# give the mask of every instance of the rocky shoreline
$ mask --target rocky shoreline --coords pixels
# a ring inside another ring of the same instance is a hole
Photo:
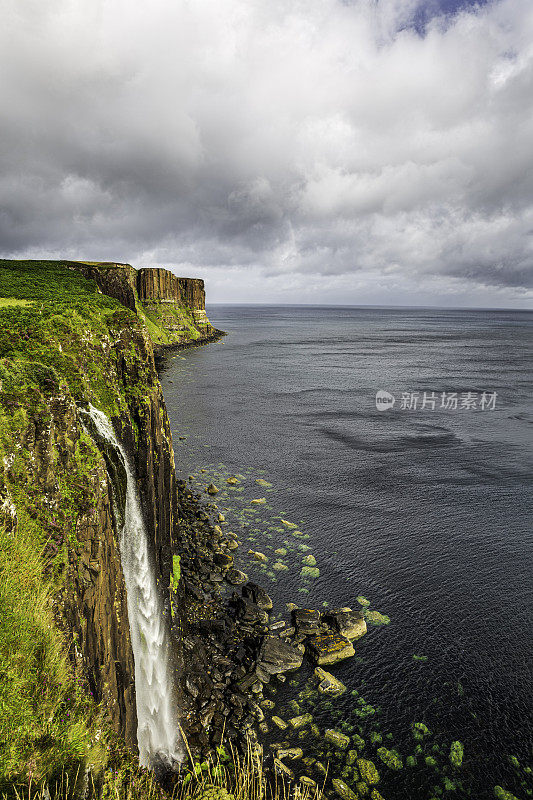
[[[297,672],[305,662],[314,667],[308,692],[331,699],[343,694],[347,687],[324,668],[355,655],[354,645],[367,631],[363,610],[345,607],[322,611],[286,604],[290,619],[271,622],[273,602],[264,589],[235,567],[232,553],[239,545],[235,533],[225,530],[226,520],[212,499],[217,487],[206,487],[204,496],[194,491],[185,480],[178,482],[180,540],[175,553],[180,559],[180,582],[171,595],[174,640],[182,655],[178,669],[182,726],[194,757],[200,760],[208,757],[224,740],[243,750],[251,741],[257,753],[262,756],[265,769],[289,782],[313,789],[323,786],[329,765],[304,754],[303,745],[307,736],[323,740],[326,753],[331,748],[347,752],[351,738],[333,728],[321,733],[310,713],[296,713],[285,720],[275,713],[275,693],[287,679],[287,674]],[[350,782],[364,783],[372,800],[380,800],[381,796],[371,784],[377,773],[374,763],[360,758],[356,750],[349,750]],[[333,776],[324,794],[352,800],[357,796],[340,777]],[[281,735],[282,741],[266,743],[273,733]],[[298,704],[293,704],[294,713],[300,711]]]

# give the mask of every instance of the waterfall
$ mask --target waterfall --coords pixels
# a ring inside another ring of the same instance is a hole
[[[162,761],[169,767],[182,759],[178,729],[170,654],[170,641],[164,618],[163,607],[149,551],[147,534],[142,514],[133,470],[107,416],[93,406],[89,406],[89,415],[99,435],[121,456],[126,476],[125,507],[120,534],[120,554],[126,589],[130,632],[135,668],[136,707],[138,724],[137,736],[141,766],[151,766]]]

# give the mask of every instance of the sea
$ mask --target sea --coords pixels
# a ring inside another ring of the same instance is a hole
[[[352,788],[356,778],[348,756],[324,743],[323,732],[330,727],[351,737],[349,748],[376,765],[380,778],[376,787],[385,800],[504,797],[498,788],[522,800],[533,795],[533,569],[532,494],[533,438],[533,313],[528,311],[413,308],[211,305],[207,310],[212,324],[228,333],[216,343],[172,353],[162,367],[161,378],[171,423],[178,473],[200,492],[212,481],[220,491],[213,500],[225,519],[222,524],[243,542],[234,555],[236,565],[264,587],[274,599],[276,619],[290,620],[285,603],[323,610],[348,606],[369,612],[367,634],[355,644],[356,656],[330,668],[348,689],[339,699],[324,699],[315,692],[310,664],[270,691],[276,714],[284,719],[310,711],[318,731],[293,734],[308,761],[289,763],[295,772],[319,779],[311,760],[315,758]],[[269,723],[264,745],[288,737]],[[449,755],[453,743],[459,742],[460,762]],[[269,561],[260,564],[249,550],[262,552]]]

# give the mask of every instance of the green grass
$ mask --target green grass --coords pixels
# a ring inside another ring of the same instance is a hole
[[[0,297],[0,309],[11,307],[22,307],[26,306],[31,305],[33,301],[29,300],[12,298]]]
[[[13,530],[0,526],[0,789],[5,791],[26,784],[32,779],[36,783],[52,780],[55,775],[78,766],[89,758],[102,760],[103,756],[94,740],[95,730],[99,723],[97,711],[81,681],[75,678],[66,660],[62,636],[55,625],[51,610],[52,586],[43,579],[41,554],[44,541],[43,530],[23,512],[19,510],[18,523]]]

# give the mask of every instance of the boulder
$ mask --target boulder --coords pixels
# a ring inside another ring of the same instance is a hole
[[[219,567],[223,569],[228,568],[233,564],[233,556],[225,553],[218,552],[213,555],[213,562]]]
[[[235,569],[230,569],[226,574],[225,578],[230,584],[235,585],[240,585],[248,582],[248,576],[243,572],[239,570]]]
[[[333,729],[327,729],[325,732],[324,737],[327,742],[332,745],[337,749],[346,750],[350,743],[350,737],[340,732]]]
[[[330,673],[324,670],[320,667],[316,667],[314,673],[315,677],[318,681],[318,691],[322,694],[333,697],[341,696],[346,690],[346,686],[339,680]]]
[[[260,552],[249,549],[248,554],[252,556],[256,561],[259,561],[263,563],[267,563],[268,561],[268,557],[264,554]]]
[[[351,640],[361,638],[367,631],[366,621],[361,610],[351,610],[339,609],[329,611],[323,615],[323,619],[340,634],[346,638]]]
[[[337,778],[338,779],[333,779],[332,784],[336,794],[343,800],[358,800],[357,795],[349,788],[345,782]]]
[[[241,588],[243,597],[250,599],[262,609],[268,611],[272,609],[273,605],[271,598],[268,595],[260,586],[253,582],[249,582]]]
[[[301,666],[303,659],[303,655],[294,647],[290,643],[275,636],[266,635],[263,640],[258,659],[258,665],[262,667],[266,672],[272,675],[294,670]]]
[[[278,759],[274,757],[274,769],[277,775],[290,781],[294,779],[294,774],[291,769],[284,764]]]
[[[310,609],[298,608],[292,611],[292,621],[298,633],[306,635],[315,635],[320,629],[321,616],[319,611]]]
[[[239,597],[236,602],[235,605],[239,618],[246,623],[259,624],[264,625],[268,624],[268,613],[260,608],[260,607],[247,598]]]
[[[303,758],[303,750],[298,747],[296,748],[282,748],[278,749],[276,755],[278,759],[282,760],[287,758],[293,761],[299,759]]]
[[[367,759],[357,759],[357,765],[362,779],[366,784],[371,785],[379,782],[380,778],[378,771],[373,762]]]
[[[313,722],[313,718],[310,713],[306,713],[289,719],[289,723],[293,729],[297,730],[305,727]]]
[[[342,636],[337,634],[328,634],[312,637],[308,642],[309,653],[314,662],[320,666],[330,665],[354,655],[355,651],[351,642]]]

